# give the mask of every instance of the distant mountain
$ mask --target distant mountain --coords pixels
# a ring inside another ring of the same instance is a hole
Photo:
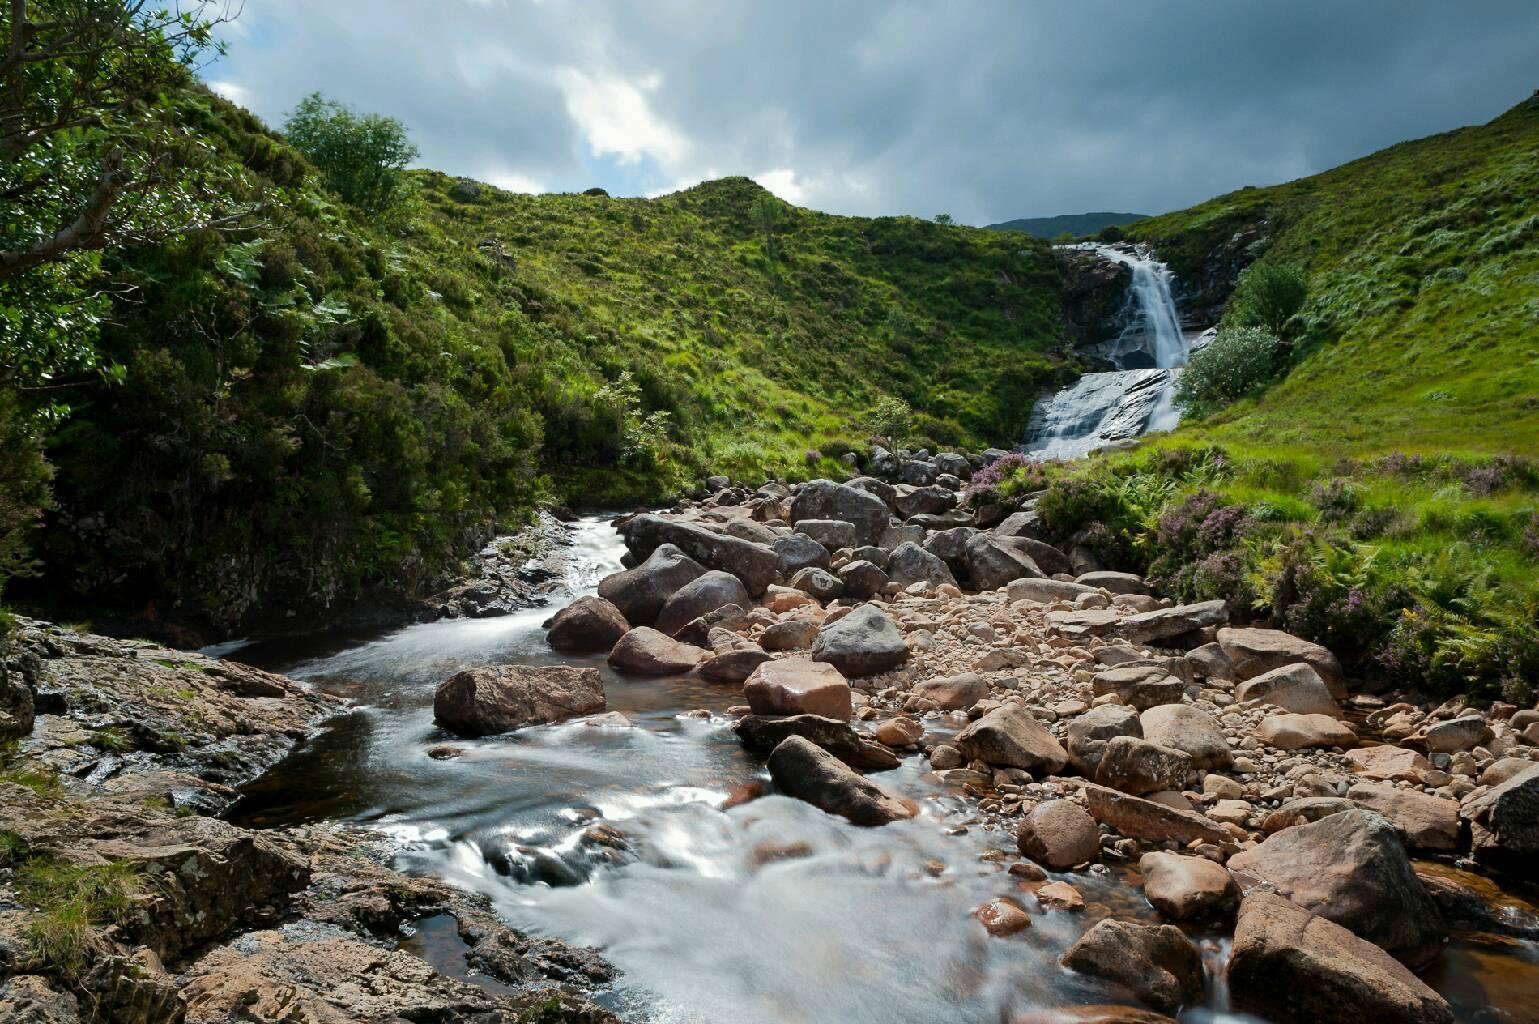
[[[1035,218],[1024,218],[986,225],[989,230],[1024,232],[1040,238],[1051,239],[1065,233],[1076,236],[1093,234],[1108,226],[1129,224],[1145,219],[1147,215],[1103,211]]]

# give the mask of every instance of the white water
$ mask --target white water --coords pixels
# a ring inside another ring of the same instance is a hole
[[[1171,290],[1172,271],[1148,255],[1111,246],[1088,243],[1074,246],[1130,268],[1128,322],[1119,336],[1096,352],[1124,369],[1085,375],[1073,385],[1039,401],[1032,414],[1025,450],[1042,458],[1069,458],[1133,439],[1150,431],[1174,429],[1180,418],[1173,399],[1175,382],[1190,353]]]

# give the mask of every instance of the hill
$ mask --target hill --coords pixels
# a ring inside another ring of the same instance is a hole
[[[327,191],[305,159],[246,112],[196,87],[169,100],[230,168],[242,198],[262,201],[260,222],[237,231],[203,231],[160,246],[105,254],[96,288],[111,298],[96,339],[103,361],[124,367],[121,376],[79,382],[69,395],[73,410],[48,441],[56,504],[43,532],[44,577],[33,593],[64,602],[190,622],[216,634],[255,626],[274,610],[319,616],[371,595],[421,592],[491,531],[547,501],[600,505],[669,501],[711,471],[745,476],[826,474],[874,428],[899,429],[934,443],[1004,443],[1021,434],[1034,392],[1056,369],[1044,353],[1058,344],[1058,271],[1045,246],[990,232],[905,218],[842,218],[788,206],[745,178],[725,179],[657,199],[614,199],[601,195],[520,196],[428,171],[413,175],[415,197],[389,216],[369,219]]]
[[[986,225],[985,230],[1022,232],[1043,239],[1053,239],[1065,234],[1080,237],[1095,234],[1108,227],[1129,225],[1145,219],[1147,215],[1109,212],[1090,212],[1088,213],[1017,219]]]

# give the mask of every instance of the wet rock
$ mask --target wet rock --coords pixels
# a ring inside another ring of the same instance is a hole
[[[937,707],[943,710],[967,710],[988,695],[988,683],[977,673],[968,672],[957,675],[927,680],[915,684],[910,692],[915,697],[933,701]]]
[[[890,747],[902,748],[916,745],[924,734],[924,726],[914,719],[906,716],[900,716],[880,722],[873,730],[873,734],[878,741]]]
[[[1085,901],[1079,890],[1069,883],[1061,881],[1053,881],[1040,886],[1036,891],[1037,898],[1044,908],[1065,911],[1079,911],[1084,909]]]
[[[1018,1013],[1009,1018],[1009,1024],[1176,1024],[1175,1019],[1166,1015],[1129,1006],[1113,1005],[1089,1005],[1064,1007]]]
[[[1127,794],[1095,784],[1086,784],[1082,788],[1086,798],[1088,811],[1093,818],[1129,838],[1155,841],[1174,840],[1183,844],[1198,841],[1227,847],[1234,841],[1231,833],[1203,815]]]
[[[1267,745],[1286,750],[1329,747],[1347,747],[1355,744],[1357,737],[1351,726],[1328,715],[1314,714],[1276,714],[1265,718],[1257,729],[1257,737]]]
[[[829,753],[800,736],[790,736],[777,745],[769,757],[769,769],[776,786],[787,795],[803,800],[825,811],[845,818],[855,825],[876,826],[913,817],[918,811],[913,803],[854,771]]]
[[[965,551],[965,562],[970,583],[978,591],[988,591],[1002,587],[1014,580],[1026,577],[1043,577],[1043,573],[1034,561],[1022,550],[991,534],[979,533],[968,540]]]
[[[561,666],[512,666],[473,667],[454,674],[438,686],[434,699],[434,716],[436,723],[462,736],[480,736],[503,732],[530,725],[550,723],[604,709],[606,704],[602,679],[596,669]]]
[[[1399,831],[1407,846],[1413,849],[1441,852],[1457,851],[1460,847],[1459,805],[1457,801],[1433,796],[1417,791],[1400,789],[1391,785],[1363,782],[1355,785],[1348,791],[1348,799],[1359,806],[1380,813]]]
[[[888,523],[889,511],[886,502],[868,491],[827,480],[814,480],[802,486],[793,499],[791,507],[791,523],[798,524],[805,520],[836,520],[850,523],[856,531],[856,543],[878,544]]]
[[[744,696],[756,715],[785,715],[814,714],[848,722],[852,714],[851,690],[843,674],[834,665],[801,658],[768,660],[756,668],[744,684]]]
[[[761,646],[768,651],[782,651],[808,649],[818,633],[818,625],[812,621],[798,619],[774,623],[766,627],[760,638]]]
[[[652,625],[668,599],[679,589],[705,573],[707,569],[672,544],[662,544],[653,550],[643,563],[634,568],[608,576],[599,583],[598,595],[613,604],[631,625]]]
[[[777,538],[770,546],[780,560],[783,575],[790,577],[802,569],[810,567],[828,569],[831,559],[830,551],[821,544],[802,533],[794,533]]]
[[[1159,791],[1183,789],[1196,769],[1192,758],[1183,751],[1161,746],[1143,739],[1122,736],[1108,740],[1102,752],[1095,777],[1098,784],[1136,795],[1142,795]]]
[[[607,661],[612,668],[623,674],[650,676],[681,675],[690,672],[706,657],[706,652],[700,648],[677,641],[658,630],[647,627],[636,627],[627,632],[610,652]]]
[[[1239,628],[1231,627],[1218,630],[1217,640],[1233,665],[1236,678],[1243,681],[1274,669],[1301,662],[1310,665],[1326,683],[1335,699],[1340,700],[1346,697],[1345,681],[1339,662],[1331,652],[1322,646],[1281,631],[1250,627]]]
[[[1228,618],[1227,606],[1223,600],[1213,600],[1134,614],[1116,623],[1112,630],[1115,635],[1131,642],[1147,644],[1169,639],[1226,622]]]
[[[1469,801],[1464,812],[1470,823],[1473,856],[1482,863],[1519,872],[1533,878],[1539,852],[1539,763]]]
[[[896,624],[875,604],[868,603],[858,607],[832,624],[821,627],[813,645],[812,660],[831,664],[846,676],[859,677],[884,672],[904,663],[909,657],[908,646]]]
[[[693,620],[729,605],[745,608],[752,607],[753,602],[742,582],[733,574],[717,570],[710,570],[683,585],[667,599],[656,618],[656,629],[672,637]]]
[[[1061,773],[1068,762],[1068,755],[1049,730],[1028,713],[1012,705],[1007,705],[990,712],[971,724],[956,736],[955,744],[969,760],[980,760],[994,766],[1020,768],[1039,776]]]
[[[1120,705],[1107,704],[1093,708],[1072,720],[1067,728],[1067,747],[1076,764],[1088,775],[1094,775],[1107,741],[1120,736],[1143,738],[1140,716],[1134,709]]]
[[[713,650],[713,654],[699,664],[698,670],[701,677],[712,683],[733,684],[745,682],[759,666],[771,660],[771,655],[757,644],[738,638],[737,643],[720,650]],[[718,629],[712,632],[726,632]]]
[[[1341,710],[1325,682],[1310,665],[1301,662],[1264,672],[1239,685],[1234,693],[1237,701],[1259,700],[1290,712],[1301,714],[1322,714],[1341,719]]]
[[[1030,926],[1030,917],[1019,905],[1002,898],[996,898],[985,903],[974,910],[973,915],[989,934],[996,937],[1006,937],[1019,933]]]
[[[1219,723],[1209,714],[1189,705],[1173,703],[1152,707],[1142,712],[1140,722],[1143,737],[1153,743],[1185,752],[1191,757],[1196,768],[1211,771],[1224,771],[1232,764],[1233,758],[1228,742]]]
[[[1239,898],[1239,888],[1230,874],[1224,867],[1204,857],[1186,856],[1165,852],[1150,852],[1139,860],[1139,872],[1143,875],[1145,896],[1161,915],[1172,920],[1186,920],[1222,917],[1232,912]]]
[[[1428,963],[1441,949],[1443,934],[1440,914],[1412,869],[1399,834],[1386,818],[1374,812],[1353,808],[1275,833],[1261,844],[1230,859],[1229,868],[1243,881],[1247,876],[1266,883],[1297,904],[1347,928],[1414,967]]]
[[[589,595],[579,598],[556,614],[547,624],[547,641],[554,650],[572,654],[607,652],[631,626],[617,606],[603,598]]]
[[[775,552],[766,546],[713,531],[697,524],[668,519],[658,515],[644,514],[632,518],[623,529],[628,549],[638,557],[650,556],[661,544],[672,544],[706,568],[719,570],[736,575],[751,596],[761,594],[780,574],[780,561]],[[600,594],[624,609],[624,605],[601,589]]]
[[[869,600],[879,595],[889,581],[888,575],[873,562],[865,559],[858,559],[841,566],[837,573],[844,595],[855,600]]]
[[[1110,981],[1125,987],[1137,998],[1155,1009],[1172,1011],[1200,1003],[1204,992],[1204,977],[1200,953],[1178,928],[1171,925],[1151,926],[1107,919],[1098,922],[1061,957],[1063,965],[1082,974]]]
[[[1275,893],[1258,890],[1249,893],[1241,904],[1227,974],[1234,1008],[1286,1024],[1311,1024],[1326,1020],[1402,1022],[1406,1024],[1452,1024],[1453,1015],[1447,1003],[1405,967],[1378,947],[1326,918],[1313,914]]]
[[[889,749],[860,735],[846,722],[818,715],[801,714],[785,716],[748,715],[738,721],[733,729],[746,749],[761,756],[767,755],[789,736],[800,736],[827,751],[857,771],[868,772],[889,770],[898,766],[899,758]]]
[[[1053,870],[1065,870],[1098,858],[1100,834],[1094,819],[1079,805],[1069,800],[1059,799],[1045,801],[1035,806],[1022,822],[1017,832],[1017,847],[1022,854]]]
[[[904,587],[920,582],[926,583],[933,587],[945,584],[956,585],[956,580],[952,572],[945,562],[910,540],[896,545],[889,558],[887,570],[890,581]]]

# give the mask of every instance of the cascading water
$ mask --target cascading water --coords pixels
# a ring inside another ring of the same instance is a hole
[[[1128,267],[1131,272],[1124,326],[1118,337],[1096,348],[1093,353],[1119,367],[1114,371],[1085,374],[1073,385],[1039,401],[1033,411],[1024,449],[1043,459],[1076,457],[1157,430],[1173,429],[1180,417],[1173,399],[1175,382],[1190,353],[1171,290],[1171,270],[1142,251],[1090,243],[1067,247],[1095,252],[1102,258]]]

